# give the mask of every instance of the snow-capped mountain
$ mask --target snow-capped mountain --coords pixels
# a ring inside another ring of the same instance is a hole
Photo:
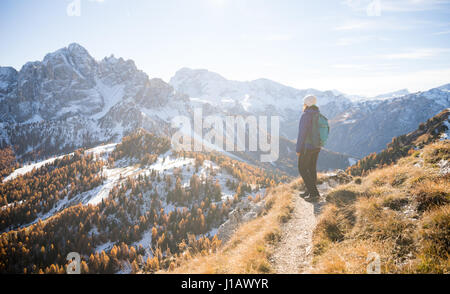
[[[201,69],[195,69],[183,68],[176,73],[174,77],[171,78],[170,83],[177,91],[188,95],[195,104],[209,104],[221,109],[227,110],[233,113],[248,113],[258,115],[276,115],[280,116],[281,128],[281,135],[285,136],[291,139],[295,139],[304,96],[310,94],[315,95],[318,99],[318,103],[326,115],[332,117],[345,110],[351,105],[351,101],[347,98],[340,94],[336,95],[331,91],[320,91],[313,89],[300,90],[266,79],[261,79],[243,82],[239,81],[228,80],[216,73]]]
[[[190,110],[188,97],[175,92],[171,86],[159,79],[151,79],[143,72],[138,69],[132,60],[126,60],[112,56],[97,62],[81,45],[72,44],[67,47],[46,55],[43,60],[25,64],[19,72],[12,68],[0,68],[0,129],[1,143],[20,146],[19,155],[34,151],[43,151],[49,154],[112,140],[118,140],[125,134],[139,127],[158,133],[167,132],[169,118],[179,114],[185,114]]]
[[[318,95],[322,102],[330,101],[327,105],[337,104],[340,99],[331,92],[321,92],[314,90],[298,90],[267,80],[244,82],[227,81],[219,75],[205,71],[180,70],[172,80],[177,89],[159,79],[149,79],[147,75],[138,69],[132,60],[126,60],[112,56],[99,61],[95,60],[86,49],[76,43],[46,55],[42,61],[30,62],[24,65],[20,71],[8,67],[0,68],[0,147],[8,145],[14,146],[16,156],[25,160],[35,160],[70,152],[80,147],[90,147],[107,142],[117,142],[125,135],[140,127],[160,135],[168,135],[173,131],[170,127],[171,119],[179,114],[192,117],[193,107],[202,106],[204,115],[248,114],[279,115],[284,125],[282,129],[286,137],[294,137],[296,132],[302,97],[308,93]],[[338,159],[324,169],[342,167],[341,161],[346,162],[345,155]],[[280,154],[281,161],[288,154]],[[331,107],[335,112],[337,107]]]
[[[356,103],[346,111],[333,118],[331,122],[331,126],[332,130],[328,142],[327,147],[336,152],[343,152],[360,157],[383,150],[390,141],[395,137],[415,130],[420,123],[434,116],[444,109],[450,107],[450,83],[441,87],[432,89],[428,91],[415,93],[395,98],[368,101]]]
[[[410,94],[409,90],[407,89],[402,89],[400,90],[399,90],[387,93],[383,93],[375,96],[352,95],[346,94],[333,89],[333,92],[337,95],[342,95],[354,102],[356,103],[361,102],[375,100],[382,100],[395,98],[403,96]]]
[[[394,137],[414,130],[419,123],[435,115],[443,109],[450,106],[449,97],[449,85],[444,86],[424,92],[410,94],[406,89],[380,95],[373,98],[361,98],[355,99],[336,90],[322,92],[314,89],[299,90],[266,79],[244,82],[228,80],[218,74],[204,70],[196,70],[184,68],[177,72],[169,82],[177,91],[189,95],[194,103],[203,104],[210,104],[219,108],[230,110],[234,113],[244,112],[259,115],[279,115],[281,135],[292,140],[296,139],[303,96],[310,94],[317,96],[320,109],[323,114],[329,118],[331,125],[331,133],[326,147],[334,151],[359,157],[384,149],[387,143]]]
[[[388,93],[378,95],[373,98],[373,100],[378,100],[395,98],[403,96],[410,94],[411,93],[407,90],[409,89],[402,89],[400,90]]]
[[[218,74],[202,69],[195,70],[186,68],[183,68],[176,73],[174,77],[170,80],[170,84],[178,91],[189,95],[195,101],[200,101],[227,108],[231,108],[237,104],[241,106],[246,111],[256,113],[272,108],[283,111],[294,109],[298,111],[302,105],[302,100],[306,95],[311,94],[318,96],[319,105],[325,105],[332,102],[348,102],[350,101],[341,95],[336,95],[331,91],[324,92],[313,89],[300,90],[266,79],[260,79],[252,81],[244,82],[228,80]]]

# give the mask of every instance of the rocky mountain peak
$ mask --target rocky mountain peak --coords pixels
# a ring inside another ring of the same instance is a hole
[[[159,79],[150,79],[145,73],[137,68],[133,60],[128,60],[111,56],[97,62],[86,49],[76,42],[46,55],[43,60],[26,63],[19,72],[11,68],[0,68],[0,139],[20,146],[16,154],[22,155],[29,152],[46,152],[50,155],[59,150],[68,150],[101,142],[117,140],[137,127],[142,127],[157,134],[167,130],[171,116],[189,112],[188,100],[185,95],[177,94],[172,86]]]
[[[11,88],[12,84],[13,84],[17,81],[17,77],[18,73],[14,68],[10,67],[0,67],[0,96],[2,93],[4,94],[8,92]]]

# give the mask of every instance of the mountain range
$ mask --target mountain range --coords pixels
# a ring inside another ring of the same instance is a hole
[[[172,87],[160,79],[149,79],[145,73],[137,69],[133,61],[112,56],[99,61],[94,60],[84,48],[77,44],[72,44],[67,47],[46,55],[43,61],[26,63],[19,72],[12,68],[0,68],[0,119],[1,123],[0,134],[3,144],[15,145],[17,155],[29,158],[63,153],[81,147],[89,147],[101,142],[117,141],[126,134],[140,127],[144,127],[152,132],[159,133],[167,132],[170,117],[180,114],[188,114],[189,108],[188,96],[176,93]]]
[[[156,273],[160,271],[258,273],[285,272],[284,262],[294,266],[297,273],[301,264],[308,264],[306,255],[312,254],[322,263],[335,262],[341,258],[327,258],[347,240],[348,251],[343,251],[353,263],[355,253],[381,252],[383,259],[395,258],[401,272],[404,259],[426,260],[415,254],[417,248],[428,254],[426,239],[434,238],[446,250],[449,196],[448,191],[449,85],[417,93],[401,91],[370,99],[357,100],[337,91],[300,90],[265,79],[243,82],[228,80],[218,74],[204,70],[182,69],[167,83],[160,79],[150,78],[131,61],[112,56],[97,62],[81,45],[73,44],[49,54],[41,61],[26,63],[19,72],[11,67],[0,68],[0,273],[65,273],[70,266],[66,258],[69,253],[79,252],[81,273]],[[262,164],[259,152],[227,152],[220,150],[198,152],[180,151],[173,148],[171,119],[179,114],[192,118],[196,108],[202,108],[204,115],[280,116],[279,160]],[[319,203],[308,203],[297,196],[305,187],[297,176],[296,136],[303,96],[316,94],[321,112],[329,118],[331,133],[327,147],[319,154],[318,169],[328,172],[318,174],[318,187],[322,195]],[[446,205],[438,215],[436,229],[427,232],[429,217],[422,212]],[[370,237],[369,247],[361,252],[361,241],[352,248],[353,236]],[[435,261],[439,266],[448,264],[448,250]],[[434,272],[433,268],[418,264],[414,272]],[[340,261],[329,272],[343,266]],[[379,148],[382,152],[365,155]],[[423,237],[416,238],[415,232],[421,232]],[[388,251],[376,251],[388,245]],[[279,242],[289,235],[289,242]]]
[[[421,92],[404,95],[406,90],[382,96],[378,99],[365,101],[354,101],[338,91],[321,91],[313,89],[298,89],[265,79],[244,82],[228,80],[218,74],[206,70],[180,69],[168,83],[158,78],[150,78],[142,71],[138,69],[133,61],[111,56],[97,62],[80,44],[75,43],[46,55],[42,61],[28,62],[18,71],[10,67],[0,67],[0,147],[9,145],[13,146],[17,157],[24,161],[40,159],[57,154],[63,154],[81,147],[92,147],[102,143],[119,141],[125,135],[139,128],[143,128],[153,133],[166,136],[171,134],[170,119],[179,114],[192,117],[194,107],[202,107],[204,115],[276,115],[280,117],[280,135],[285,138],[291,154],[281,153],[278,165],[287,157],[291,157],[291,166],[296,159],[291,142],[295,143],[303,97],[309,94],[317,95],[321,112],[329,118],[331,126],[330,138],[321,158],[328,158],[323,165],[324,169],[344,168],[354,162],[351,158],[360,158],[372,152],[382,150],[393,137],[414,130],[417,125],[450,105],[449,85]]]
[[[296,139],[303,97],[310,94],[315,95],[318,99],[318,105],[322,113],[331,121],[331,132],[326,148],[336,152],[347,154],[357,157],[363,157],[373,152],[378,152],[385,148],[387,143],[394,137],[414,130],[418,124],[437,114],[443,109],[450,107],[450,84],[424,92],[410,93],[406,90],[383,94],[371,99],[363,98],[358,101],[354,101],[346,95],[337,91],[320,91],[313,89],[299,90],[268,80],[263,79],[247,82],[241,82],[228,80],[217,74],[204,70],[194,70],[185,68],[178,71],[169,83],[178,91],[187,94],[194,103],[201,104],[208,104],[239,113],[250,113],[258,115],[280,115],[281,135],[292,140]]]

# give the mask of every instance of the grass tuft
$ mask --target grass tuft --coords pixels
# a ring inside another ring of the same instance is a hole
[[[419,212],[423,212],[439,206],[445,205],[450,203],[450,185],[448,181],[442,180],[427,180],[414,187],[416,188],[412,191],[417,203],[417,209]]]

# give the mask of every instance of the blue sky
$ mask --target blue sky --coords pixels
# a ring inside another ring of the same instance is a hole
[[[220,73],[227,78],[237,80],[251,80],[259,78],[268,78],[298,88],[336,89],[349,94],[374,95],[404,88],[414,91],[424,90],[450,82],[450,1],[433,0],[259,0],[40,0],[1,0],[0,5],[0,65],[20,68],[27,61],[42,60],[45,54],[66,46],[73,42],[81,43],[97,60],[112,54],[132,60],[151,77],[159,77],[167,81],[182,67],[203,68]],[[68,16],[67,6],[76,2],[80,3],[80,16]]]

